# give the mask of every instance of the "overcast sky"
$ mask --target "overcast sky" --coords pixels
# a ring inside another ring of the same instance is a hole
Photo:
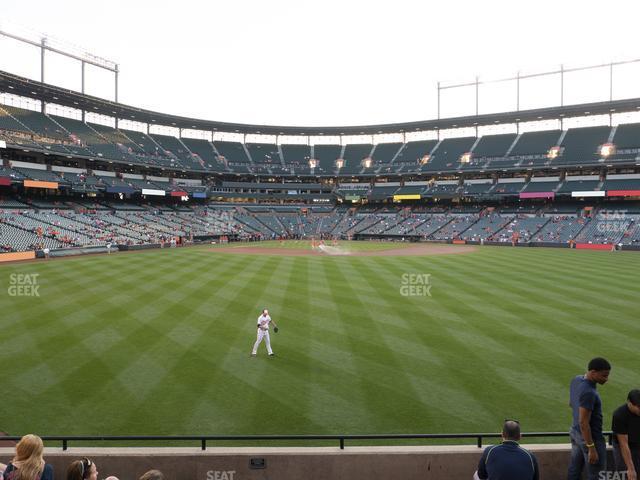
[[[485,80],[511,75],[555,69],[561,64],[569,67],[640,58],[637,24],[640,14],[640,1],[451,1],[429,2],[416,0],[368,1],[327,0],[311,2],[301,0],[193,1],[142,1],[23,0],[3,3],[0,27],[15,31],[19,27],[45,33],[117,62],[120,66],[120,102],[162,112],[212,120],[275,125],[359,125],[431,119],[436,117],[436,83],[472,82],[476,75]],[[565,104],[609,99],[608,69],[566,76]],[[0,69],[39,79],[39,52],[33,47],[21,47],[14,41],[0,37]],[[559,80],[553,78],[524,81],[521,86],[521,109],[559,104]],[[515,110],[515,82],[480,87],[480,112]],[[80,90],[80,68],[77,63],[60,60],[54,53],[47,57],[48,82]],[[442,117],[475,113],[474,88],[443,91]],[[640,96],[640,64],[616,69],[613,98]],[[114,96],[109,75],[90,70],[87,77],[87,92],[106,97]]]

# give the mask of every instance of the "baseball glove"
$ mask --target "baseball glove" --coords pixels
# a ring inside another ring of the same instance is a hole
[[[279,329],[278,327],[274,327],[274,333],[278,333]]]

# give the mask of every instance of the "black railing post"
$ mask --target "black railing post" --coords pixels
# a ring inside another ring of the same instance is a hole
[[[202,438],[204,439],[201,439],[201,450],[206,450],[206,439]]]
[[[68,447],[68,443],[67,439],[63,439],[62,442],[62,447],[63,451],[66,451]]]
[[[482,448],[482,436],[480,435],[478,435],[477,440],[477,446],[478,448]]]
[[[340,437],[339,442],[340,440],[340,449],[343,450],[344,450],[344,437]]]

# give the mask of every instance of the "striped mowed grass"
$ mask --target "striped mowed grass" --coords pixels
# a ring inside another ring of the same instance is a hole
[[[590,357],[605,356],[614,365],[609,383],[602,387],[606,429],[613,409],[624,402],[628,390],[640,386],[638,363],[640,297],[638,293],[639,254],[532,248],[481,248],[465,255],[376,257],[242,255],[195,247],[0,266],[1,284],[0,384],[3,389],[0,429],[17,435],[33,431],[42,435],[177,434],[300,434],[443,433],[496,431],[504,418],[518,418],[526,431],[566,431],[570,423],[567,388],[572,376],[583,373]],[[263,343],[256,358],[250,358],[257,315],[266,306],[282,331],[271,335],[276,357],[268,359]],[[38,296],[10,296],[9,287],[21,275],[37,274]],[[400,289],[411,275],[429,275],[430,295],[405,296]],[[354,243],[350,249],[383,248],[378,244]]]

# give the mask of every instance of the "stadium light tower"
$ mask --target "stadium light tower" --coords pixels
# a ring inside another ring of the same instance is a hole
[[[80,62],[81,64],[81,90],[84,95],[85,91],[85,68],[87,64],[106,70],[114,74],[114,97],[116,104],[118,101],[118,94],[119,66],[114,62],[85,51],[77,47],[71,46],[53,38],[42,35],[36,40],[34,34],[29,32],[19,34],[10,32],[4,28],[0,30],[0,35],[14,40],[40,49],[40,79],[41,83],[45,83],[46,63],[46,52],[52,52]],[[43,100],[42,105],[42,112],[45,112],[46,104]],[[85,112],[83,109],[82,116],[84,121]],[[116,129],[117,127],[117,117],[116,119]]]
[[[521,111],[521,81],[542,78],[557,80],[558,84],[553,88],[559,88],[559,106],[565,106],[565,95],[567,91],[565,80],[568,74],[593,71],[606,72],[608,76],[608,87],[606,93],[603,89],[600,93],[600,100],[612,102],[614,97],[613,89],[615,80],[614,76],[617,70],[624,78],[625,72],[621,71],[623,67],[640,63],[640,58],[633,59],[567,68],[564,63],[553,69],[523,74],[520,70],[513,76],[485,80],[481,81],[477,75],[474,80],[460,83],[444,84],[440,81],[437,82],[437,119],[440,120],[442,116],[442,92],[451,89],[474,88],[474,109],[470,104],[468,108],[469,116],[473,110],[476,116],[481,115],[479,99],[483,92],[482,89],[490,85],[502,84],[513,85],[515,93],[514,104],[515,111]],[[561,128],[564,120],[560,118]]]

